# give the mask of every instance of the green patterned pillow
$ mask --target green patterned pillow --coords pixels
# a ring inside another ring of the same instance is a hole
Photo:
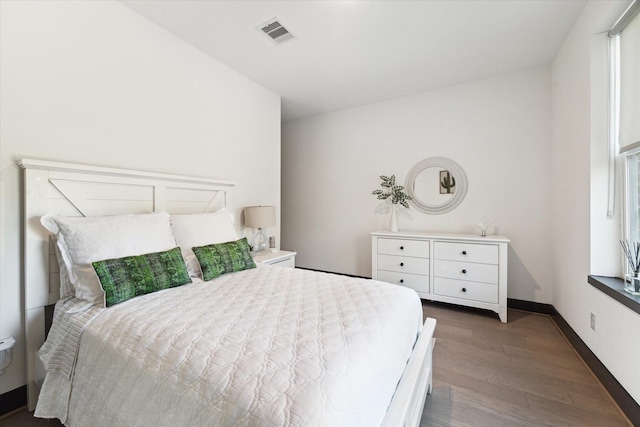
[[[250,247],[246,238],[240,240],[192,248],[199,262],[203,275],[203,279],[207,281],[226,273],[234,272],[254,268],[256,265],[250,253]]]
[[[177,247],[168,251],[92,262],[106,296],[106,307],[120,303],[137,296],[154,292],[160,290],[180,286],[191,282],[185,263],[182,257],[180,248]]]

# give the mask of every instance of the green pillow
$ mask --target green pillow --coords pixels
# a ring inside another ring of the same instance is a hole
[[[256,265],[250,253],[250,247],[246,238],[240,240],[192,248],[199,262],[203,275],[203,279],[207,281],[226,273],[234,272],[254,268]]]
[[[106,307],[120,303],[137,296],[154,292],[160,290],[180,286],[191,282],[185,263],[182,257],[180,248],[177,247],[168,251],[92,262],[106,296]]]

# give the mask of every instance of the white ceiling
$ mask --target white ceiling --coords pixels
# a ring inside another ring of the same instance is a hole
[[[492,76],[550,64],[584,6],[584,0],[359,1],[236,1],[177,0],[120,0],[123,4],[235,70],[282,97],[282,120],[290,120],[448,86]],[[275,17],[297,38],[278,46],[255,28]]]

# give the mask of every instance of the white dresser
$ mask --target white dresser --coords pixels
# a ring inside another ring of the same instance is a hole
[[[445,302],[491,310],[498,314],[502,322],[507,322],[507,254],[509,239],[503,236],[493,235],[482,237],[477,235],[421,232],[373,232],[372,237],[372,278],[378,280],[409,287],[415,290],[422,299]]]

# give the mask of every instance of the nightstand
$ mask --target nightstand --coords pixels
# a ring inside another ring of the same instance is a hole
[[[290,251],[279,250],[274,252],[267,252],[263,254],[259,254],[254,257],[255,262],[271,265],[275,265],[279,266],[295,268],[295,257],[298,253]]]

